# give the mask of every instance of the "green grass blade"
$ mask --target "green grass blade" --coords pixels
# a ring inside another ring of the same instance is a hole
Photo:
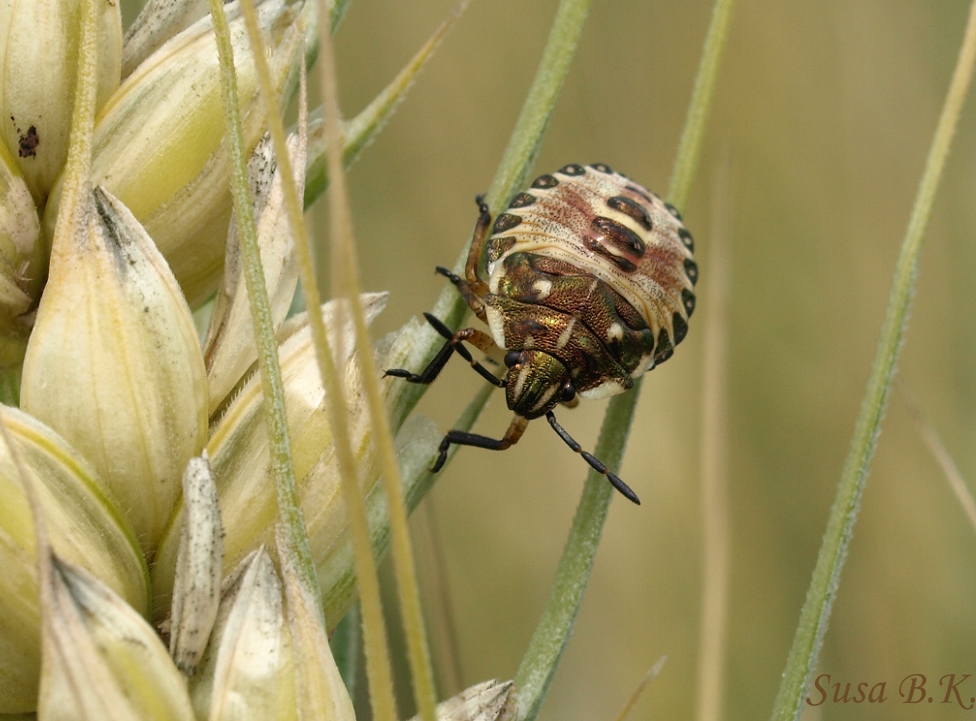
[[[572,630],[593,564],[610,502],[614,491],[604,477],[594,471],[589,472],[545,611],[534,634],[515,679],[516,719],[531,720],[536,716]],[[671,199],[679,208],[683,207],[697,167],[701,143],[733,10],[733,0],[716,0],[699,67],[670,186],[680,196]],[[594,454],[615,472],[619,468],[639,394],[640,380],[632,391],[614,397],[609,404]]]
[[[210,5],[220,62],[222,95],[233,164],[232,187],[235,215],[240,241],[242,262],[258,350],[258,359],[263,391],[279,517],[292,553],[297,560],[303,586],[314,590],[314,597],[319,598],[318,583],[298,499],[285,412],[283,385],[278,357],[278,349],[260,257],[255,220],[246,167],[248,149],[244,145],[240,107],[230,34],[223,6],[219,0],[211,0]]]
[[[343,124],[344,134],[343,164],[347,169],[357,159],[361,151],[372,142],[392,116],[441,42],[467,7],[468,0],[461,0],[442,22],[428,40],[390,83],[355,117]],[[308,207],[327,189],[328,177],[326,158],[327,143],[324,124],[319,116],[310,123],[304,206]]]
[[[942,112],[936,129],[906,233],[899,255],[873,366],[818,558],[772,715],[774,721],[799,719],[811,676],[816,665],[834,599],[838,591],[840,575],[852,535],[869,466],[874,452],[903,339],[915,285],[918,258],[937,188],[971,79],[976,50],[976,5],[975,1],[971,6],[963,42]]]

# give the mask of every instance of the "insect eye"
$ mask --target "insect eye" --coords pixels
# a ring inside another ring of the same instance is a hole
[[[504,361],[505,365],[510,368],[517,364],[521,357],[521,351],[516,350],[512,350],[505,354]]]
[[[574,399],[576,395],[576,391],[575,387],[571,381],[568,381],[563,388],[561,402],[566,403],[570,402]]]

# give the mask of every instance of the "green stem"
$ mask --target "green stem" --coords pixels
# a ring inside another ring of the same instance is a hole
[[[696,76],[685,125],[681,136],[669,187],[668,197],[671,203],[682,210],[686,207],[692,183],[698,167],[705,128],[720,64],[726,42],[735,0],[715,0],[711,23],[704,45],[699,70]]]
[[[880,338],[849,452],[845,462],[817,562],[772,714],[773,721],[799,719],[810,679],[817,662],[833,603],[839,587],[840,575],[850,542],[870,463],[873,456],[904,335],[915,285],[918,257],[940,179],[971,79],[976,52],[976,2],[971,5],[963,42],[941,115],[936,129],[896,267]]]
[[[573,627],[593,564],[613,491],[603,476],[593,471],[589,472],[551,592],[549,601],[515,678],[516,717],[519,721],[535,719]],[[733,10],[733,0],[716,0],[670,184],[673,203],[680,208],[684,206],[697,168],[701,144]],[[632,391],[614,397],[609,404],[594,454],[614,472],[619,469],[640,389],[640,378]]]
[[[271,461],[277,494],[279,518],[301,577],[300,581],[304,589],[315,588],[314,598],[321,597],[298,499],[285,412],[283,383],[277,354],[278,350],[257,239],[257,234],[246,169],[247,152],[244,145],[233,53],[228,25],[221,0],[211,0],[210,4],[220,63],[222,92],[233,166],[232,194],[245,278],[257,343],[266,419],[268,425]]]
[[[347,168],[353,164],[360,154],[375,138],[392,116],[442,41],[466,8],[468,0],[460,0],[428,40],[385,88],[355,117],[343,123],[343,134],[345,141],[343,152],[343,165]],[[325,190],[328,184],[328,173],[326,159],[327,144],[322,121],[318,120],[311,123],[309,141],[304,198],[304,205],[307,209]]]
[[[520,721],[536,717],[572,630],[589,577],[614,489],[601,474],[591,471],[585,484],[550,594],[550,598],[515,677],[515,718]],[[625,442],[634,413],[634,404],[617,403],[609,405],[597,446],[597,456],[610,468],[619,468]]]

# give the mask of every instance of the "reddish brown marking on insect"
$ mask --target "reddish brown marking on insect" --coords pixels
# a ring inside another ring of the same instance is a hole
[[[522,318],[515,322],[515,328],[519,336],[527,336],[536,333],[542,332],[546,330],[546,326],[530,318]]]
[[[567,206],[588,220],[592,218],[594,214],[592,208],[584,197],[569,183],[563,183],[555,195],[552,206],[553,216],[568,225],[575,219],[567,210]]]
[[[662,269],[667,269],[674,273],[673,277],[678,277],[677,273],[677,269],[683,267],[682,262],[685,256],[678,248],[671,245],[660,244],[651,244],[645,246],[645,251],[641,259],[641,265],[645,267],[652,267]]]

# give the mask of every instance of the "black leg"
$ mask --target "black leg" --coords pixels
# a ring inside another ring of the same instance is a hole
[[[472,446],[492,450],[505,450],[518,442],[528,424],[527,419],[516,415],[502,439],[496,439],[463,431],[452,430],[447,433],[439,446],[439,456],[431,470],[434,474],[441,469],[446,461],[449,449],[452,444]]]
[[[438,318],[431,313],[425,312],[424,317],[433,328],[443,337],[448,340],[453,340],[454,335],[450,329]]]
[[[473,329],[463,329],[454,335],[440,319],[429,313],[424,313],[425,318],[436,331],[447,339],[446,343],[423,371],[418,375],[404,369],[391,369],[384,371],[384,375],[402,378],[412,383],[429,384],[434,381],[455,351],[465,359],[483,378],[499,387],[505,387],[505,381],[496,376],[474,359],[462,342],[470,337],[485,335]]]
[[[384,371],[384,376],[390,376],[402,378],[412,383],[429,384],[434,381],[446,364],[455,350],[454,345],[450,342],[446,342],[427,366],[420,374],[415,374],[405,369],[389,369]]]
[[[608,470],[602,462],[590,453],[583,451],[581,447],[556,420],[553,411],[548,411],[546,417],[554,431],[571,449],[580,454],[593,469],[606,476],[609,481],[622,495],[635,504],[640,505],[640,500],[633,490],[617,476]]]

